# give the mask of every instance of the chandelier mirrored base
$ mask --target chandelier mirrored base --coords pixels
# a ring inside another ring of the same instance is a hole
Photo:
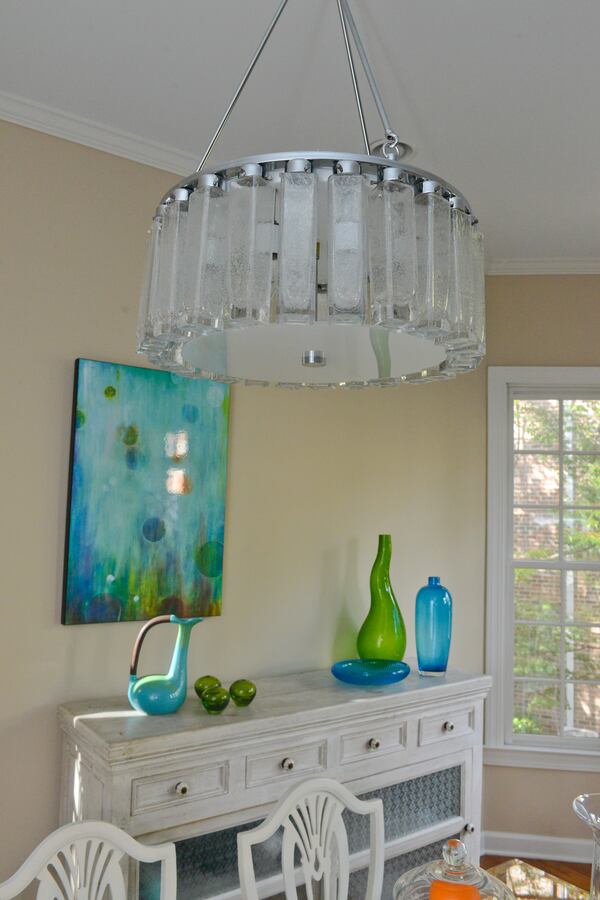
[[[145,351],[154,364],[183,375],[207,378],[220,381],[294,388],[309,387],[317,388],[386,386],[446,379],[468,369],[456,366],[461,361],[438,342],[421,336],[380,327],[353,325],[314,324],[310,329],[294,324],[269,324],[192,334]],[[468,368],[474,368],[478,362],[471,362]]]

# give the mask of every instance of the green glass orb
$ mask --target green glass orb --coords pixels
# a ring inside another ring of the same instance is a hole
[[[199,698],[201,698],[204,691],[210,688],[217,687],[221,687],[221,681],[217,677],[210,675],[204,675],[195,680],[194,688]]]
[[[236,706],[241,707],[245,707],[249,705],[255,697],[257,690],[256,685],[252,682],[246,679],[240,679],[231,684],[229,691],[231,698]]]
[[[213,714],[219,714],[228,706],[230,698],[229,693],[226,689],[220,686],[206,688],[201,697],[201,702],[208,713]]]

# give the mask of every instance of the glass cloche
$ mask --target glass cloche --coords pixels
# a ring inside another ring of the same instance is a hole
[[[461,840],[451,839],[443,845],[443,860],[436,860],[414,868],[403,874],[397,881],[394,887],[394,900],[478,900],[482,898],[497,900],[515,900],[513,893],[501,881],[482,869],[467,862],[467,849]]]

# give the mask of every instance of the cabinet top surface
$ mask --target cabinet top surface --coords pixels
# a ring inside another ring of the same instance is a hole
[[[249,735],[259,736],[302,725],[330,724],[371,714],[436,707],[441,700],[447,704],[475,694],[486,695],[491,685],[491,677],[483,675],[471,675],[450,670],[441,678],[424,678],[413,672],[401,683],[384,687],[363,688],[343,684],[335,680],[327,669],[296,674],[265,677],[256,680],[257,695],[251,706],[239,709],[231,703],[221,715],[208,715],[194,693],[175,714],[149,717],[130,708],[126,697],[71,702],[60,707],[59,716],[63,728],[93,743],[104,755],[113,756],[128,746],[133,754],[142,741],[147,751],[155,741],[174,743],[182,741],[199,745],[227,739],[239,739]]]

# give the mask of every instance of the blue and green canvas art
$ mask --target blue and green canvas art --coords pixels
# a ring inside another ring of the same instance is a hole
[[[76,371],[64,593],[62,622],[68,624],[142,620],[170,612],[184,617],[221,615],[222,580],[229,404],[229,387],[214,382],[185,379],[165,372],[82,359],[77,361]]]

